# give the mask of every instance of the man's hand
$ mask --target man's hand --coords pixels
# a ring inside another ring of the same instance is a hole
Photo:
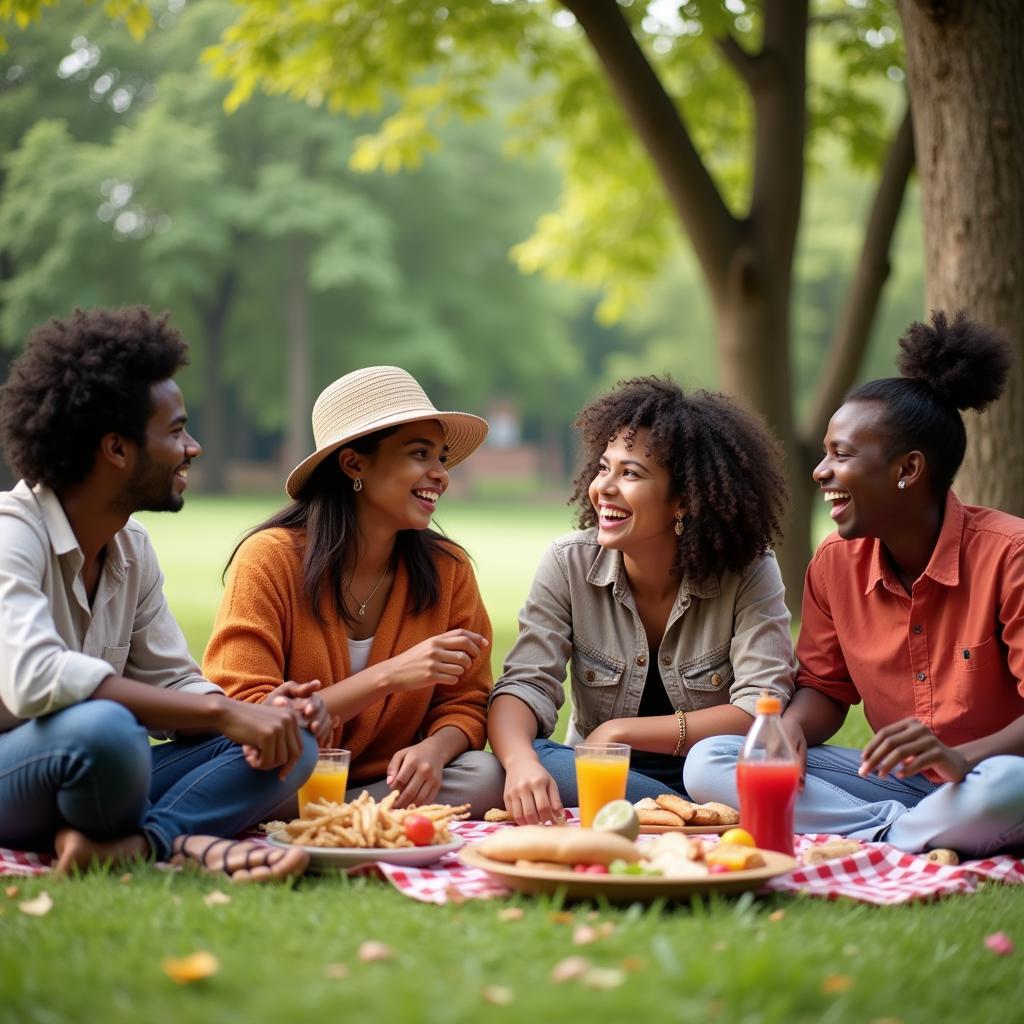
[[[796,753],[800,769],[800,787],[802,791],[805,782],[807,759],[807,742],[803,729],[794,716],[788,718],[784,715],[781,720],[783,728],[787,735]]]
[[[921,722],[913,718],[907,718],[884,727],[877,732],[863,750],[859,774],[864,777],[875,772],[880,778],[892,773],[901,779],[917,774],[929,768],[937,772],[946,782],[960,782],[971,768],[966,758],[956,750],[945,745]]]
[[[244,702],[224,697],[218,706],[219,731],[234,742],[242,746],[246,760],[251,767],[257,770],[268,770],[280,767],[279,776],[283,780],[296,764],[302,752],[301,728],[303,724],[300,714],[289,704],[278,706]]]
[[[504,799],[506,809],[517,824],[563,824],[565,819],[565,814],[555,781],[543,767],[537,757],[532,753],[507,761],[505,765],[506,775]]]
[[[394,806],[399,809],[413,804],[422,805],[432,803],[442,785],[445,758],[437,743],[429,738],[396,752],[389,763],[386,774],[386,782],[392,790],[398,789],[400,794]]]
[[[290,706],[301,716],[306,727],[315,737],[319,747],[328,746],[333,732],[334,723],[322,699],[316,692],[323,686],[319,680],[312,680],[302,683],[289,680],[279,685],[266,697],[265,702],[274,706]]]

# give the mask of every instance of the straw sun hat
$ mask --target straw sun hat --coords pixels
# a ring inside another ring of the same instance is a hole
[[[434,420],[441,424],[449,450],[446,466],[450,468],[464,460],[484,441],[489,428],[486,421],[475,415],[459,412],[437,410],[414,378],[400,367],[376,366],[354,371],[338,379],[321,392],[313,407],[312,422],[316,451],[297,465],[287,478],[286,489],[290,497],[297,498],[317,466],[330,455],[355,439],[385,428],[421,420]]]

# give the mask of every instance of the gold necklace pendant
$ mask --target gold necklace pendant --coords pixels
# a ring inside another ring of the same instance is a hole
[[[365,600],[361,603],[355,596],[351,589],[350,583],[347,587],[348,592],[357,605],[357,613],[359,617],[364,617],[366,612],[366,608],[380,587],[390,570],[390,566],[388,566]]]

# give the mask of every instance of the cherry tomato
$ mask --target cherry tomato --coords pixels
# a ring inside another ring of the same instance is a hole
[[[709,874],[721,874],[728,873],[732,870],[727,864],[715,863],[708,866],[708,870]]]
[[[591,864],[586,867],[585,873],[593,875],[607,875],[609,871],[607,866],[603,864]]]
[[[407,815],[404,820],[405,833],[415,846],[424,846],[431,845],[434,840],[434,824],[432,820],[421,814],[412,813]]]

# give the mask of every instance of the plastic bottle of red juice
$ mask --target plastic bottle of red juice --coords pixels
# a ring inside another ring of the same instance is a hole
[[[759,848],[773,850],[790,855],[794,854],[793,831],[793,815],[800,774],[800,768],[797,756],[781,724],[781,701],[777,696],[761,695],[756,702],[756,717],[743,745],[737,765],[737,786],[739,795],[741,827],[750,832]]]

